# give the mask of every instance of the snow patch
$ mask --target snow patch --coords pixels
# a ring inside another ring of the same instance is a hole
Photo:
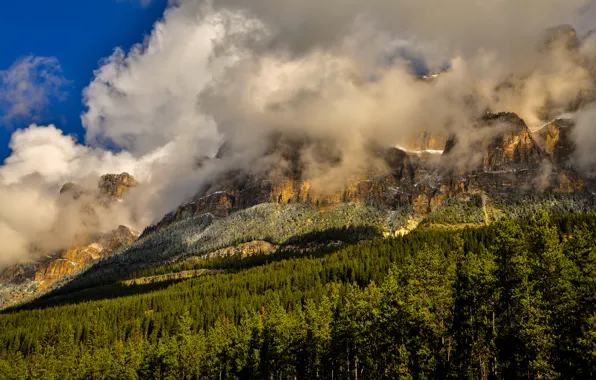
[[[443,154],[444,150],[434,150],[430,149],[422,150],[414,150],[410,149],[400,146],[396,146],[396,148],[401,150],[409,154],[421,155],[426,153],[427,154],[439,155]]]
[[[560,115],[540,126],[530,130],[533,132],[537,132],[550,125],[554,123],[555,121],[560,120],[575,120],[575,114],[573,113],[565,113]]]

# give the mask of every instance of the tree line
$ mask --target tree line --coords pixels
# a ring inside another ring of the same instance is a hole
[[[380,239],[348,246],[334,252],[255,260],[218,260],[207,265],[227,272],[177,282],[150,292],[116,297],[126,286],[117,283],[48,299],[0,315],[0,379],[346,379],[437,378],[501,379],[520,378],[595,378],[596,372],[596,218],[595,214],[550,215],[540,211],[528,220],[505,220],[488,227],[455,231],[424,230],[396,239]]]

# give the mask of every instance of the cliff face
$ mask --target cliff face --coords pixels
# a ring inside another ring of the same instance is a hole
[[[82,246],[70,248],[59,253],[49,261],[40,264],[37,269],[34,276],[34,281],[39,282],[38,290],[42,291],[52,285],[57,281],[68,275],[75,273],[86,267],[94,261],[113,252],[115,250],[123,246],[132,244],[138,236],[138,233],[125,226],[119,226],[117,229],[93,239]]]
[[[112,198],[120,198],[127,192],[131,189],[137,186],[137,182],[134,177],[127,173],[122,173],[120,174],[107,174],[102,176],[99,181],[98,186],[101,195],[106,196]]]
[[[466,147],[469,156],[476,156],[480,159],[472,166],[462,170],[454,166],[452,152],[459,146],[456,138],[445,139],[444,146],[436,145],[438,140],[426,135],[415,148],[437,148],[445,153],[439,160],[429,160],[417,153],[408,153],[396,148],[383,149],[376,147],[373,152],[385,168],[376,167],[365,173],[362,178],[346,185],[338,191],[326,193],[314,189],[310,181],[302,178],[299,148],[292,150],[290,145],[284,143],[281,155],[289,163],[282,174],[274,177],[264,178],[237,172],[227,173],[210,187],[211,191],[178,208],[175,212],[170,213],[151,230],[164,227],[176,221],[201,214],[210,213],[217,217],[226,217],[235,211],[244,209],[263,203],[307,203],[319,206],[326,206],[347,202],[368,204],[391,209],[410,207],[413,218],[420,218],[443,206],[448,199],[457,198],[465,200],[475,194],[485,194],[490,197],[516,193],[572,193],[584,191],[584,180],[572,170],[567,170],[562,163],[568,148],[560,137],[564,134],[559,128],[548,133],[546,149],[541,148],[522,119],[512,113],[499,113],[485,115],[478,123],[478,130],[494,131],[490,140],[473,147]]]
[[[484,120],[487,128],[498,126],[504,130],[494,137],[482,153],[482,162],[467,175],[483,179],[478,187],[488,191],[499,189],[499,180],[502,188],[507,188],[522,192],[530,188],[540,190],[564,191],[559,184],[571,181],[576,183],[567,191],[583,191],[583,183],[577,173],[568,169],[566,158],[570,152],[569,142],[567,132],[561,132],[559,124],[553,123],[533,135],[523,121],[517,115],[510,113],[502,113],[487,116]],[[446,149],[446,155],[450,152],[457,142],[450,140]]]
[[[511,113],[500,113],[485,117],[486,129],[500,125],[506,129],[501,133],[497,135],[485,150],[482,165],[482,171],[525,170],[533,170],[538,168],[543,162],[546,156],[534,140],[531,135],[530,131],[522,119],[515,114]]]
[[[572,121],[559,119],[548,124],[535,133],[536,140],[548,155],[560,166],[566,168],[571,168],[570,157],[576,147],[571,138],[571,133],[574,126]]]
[[[283,174],[270,178],[265,178],[234,172],[223,174],[221,182],[214,183],[211,187],[214,191],[202,196],[198,196],[190,202],[182,205],[175,211],[166,215],[159,223],[147,229],[146,233],[162,228],[174,222],[194,216],[210,213],[217,217],[228,217],[232,212],[249,208],[262,203],[277,203],[281,204],[298,203],[307,203],[322,207],[347,202],[381,204],[390,207],[396,207],[410,202],[412,188],[416,174],[417,157],[413,157],[396,148],[390,148],[375,151],[381,162],[386,166],[385,170],[372,169],[360,179],[336,191],[323,191],[314,187],[311,181],[302,178],[298,155],[286,155],[292,163]]]
[[[110,254],[118,248],[131,244],[138,238],[139,234],[125,226],[121,226],[110,232],[90,239],[85,243],[42,258],[36,262],[16,265],[0,272],[0,309],[11,306],[29,298],[36,297],[60,280],[68,276],[76,273],[87,267],[96,260]]]
[[[406,146],[407,150],[418,151],[441,151],[444,149],[448,139],[447,136],[437,135],[432,134],[424,130],[420,135],[413,138],[409,140]]]
[[[449,139],[441,154],[408,153],[396,148],[385,148],[371,144],[359,177],[336,186],[311,182],[301,153],[307,151],[311,160],[314,142],[276,140],[259,163],[273,163],[269,166],[255,164],[258,170],[235,170],[225,172],[197,192],[196,196],[166,216],[158,223],[145,229],[143,236],[120,255],[111,255],[67,285],[66,291],[121,280],[144,268],[200,258],[233,254],[265,253],[271,250],[296,245],[296,249],[304,249],[310,242],[349,236],[351,241],[406,234],[419,226],[438,226],[449,228],[484,225],[505,217],[526,217],[540,207],[555,212],[596,210],[596,197],[585,189],[584,181],[577,173],[559,166],[556,160],[538,144],[523,121],[515,113],[486,114],[469,133],[482,137],[465,146],[466,136]],[[318,156],[329,167],[340,167],[341,157],[333,153],[333,145],[321,145],[330,148]],[[223,148],[213,160],[225,159]],[[268,247],[254,241],[264,241],[274,247]],[[468,162],[463,166],[459,165],[461,159]]]

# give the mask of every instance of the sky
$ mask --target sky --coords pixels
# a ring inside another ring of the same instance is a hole
[[[323,194],[338,192],[372,169],[383,165],[374,146],[403,146],[423,132],[439,136],[456,135],[459,150],[451,153],[445,165],[473,167],[480,158],[478,144],[488,143],[499,129],[476,129],[478,117],[488,110],[516,112],[533,129],[578,105],[574,159],[585,172],[596,175],[596,132],[596,33],[587,34],[596,19],[596,3],[592,0],[324,0],[0,0],[0,217],[0,267],[27,260],[39,253],[70,247],[80,235],[108,232],[120,224],[141,231],[184,203],[222,189],[237,172],[256,178],[278,179],[291,164],[283,153],[286,142],[298,149],[303,181],[309,181],[311,191]],[[98,223],[87,223],[86,197],[68,201],[58,193],[64,184],[71,181],[85,190],[91,199],[98,194],[97,181],[102,174],[129,172],[140,183],[116,206],[98,211]],[[432,81],[419,81],[414,74],[448,69]],[[570,27],[547,30],[563,23],[577,28],[581,42]]]
[[[0,53],[0,72],[9,70],[15,63],[31,57],[47,57],[54,71],[59,64],[63,81],[60,86],[58,95],[49,97],[48,101],[33,109],[30,114],[12,118],[3,117],[2,113],[8,112],[2,103],[11,101],[0,97],[0,162],[10,155],[8,144],[11,135],[16,129],[25,128],[32,122],[45,125],[52,123],[67,133],[75,136],[79,142],[85,137],[80,116],[84,111],[82,100],[82,91],[92,80],[94,71],[99,67],[102,58],[110,56],[117,46],[127,50],[135,43],[142,42],[144,37],[151,32],[153,24],[162,16],[168,0],[21,0],[0,2],[0,35],[4,36]]]

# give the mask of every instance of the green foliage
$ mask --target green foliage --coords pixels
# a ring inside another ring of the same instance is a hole
[[[453,224],[461,224],[465,223],[476,224],[485,222],[485,215],[482,206],[482,201],[479,195],[474,195],[467,200],[455,198],[450,198],[446,200],[446,202],[424,219],[423,224],[431,223],[448,225]]]
[[[505,220],[489,227],[456,231],[419,231],[396,239],[378,239],[344,247],[336,251],[326,250],[302,256],[287,253],[255,259],[205,260],[205,266],[225,268],[227,272],[171,283],[144,293],[137,287],[130,295],[119,296],[126,287],[121,284],[97,287],[38,301],[22,309],[0,314],[0,379],[288,379],[382,379],[407,378],[501,379],[518,378],[595,378],[596,372],[596,215],[586,214],[551,216],[541,211],[528,220]]]
[[[280,204],[267,203],[258,205],[235,213],[224,219],[216,219],[209,213],[180,221],[145,236],[126,248],[97,262],[94,266],[68,284],[66,289],[94,286],[127,278],[131,275],[149,268],[163,265],[189,257],[200,256],[218,249],[256,240],[262,240],[279,245],[292,244],[301,244],[329,239],[353,242],[370,239],[382,235],[382,231],[391,228],[397,228],[407,221],[407,209],[390,211],[360,204],[344,203],[324,208],[302,203]]]

